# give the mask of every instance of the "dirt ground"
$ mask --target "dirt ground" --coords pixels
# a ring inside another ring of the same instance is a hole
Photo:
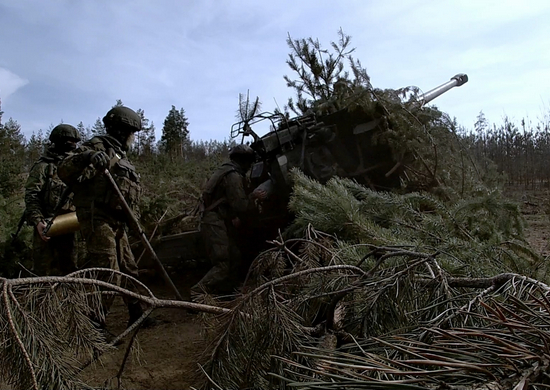
[[[122,388],[139,390],[144,389],[189,389],[198,385],[197,374],[197,358],[205,345],[197,317],[182,310],[170,309],[154,311],[153,316],[163,322],[153,328],[140,331],[139,340],[140,353],[132,356],[126,365],[122,378]],[[515,188],[506,191],[509,197],[518,201],[526,221],[525,231],[527,239],[535,250],[545,257],[550,256],[550,219],[547,212],[550,208],[550,191],[546,190],[533,191]],[[89,384],[99,386],[109,383],[116,386],[116,382],[111,380],[116,376],[128,345],[127,341],[115,351],[102,357],[101,364],[89,368],[83,373],[83,377]],[[188,273],[175,282],[184,297],[188,296],[190,286],[198,280],[204,270],[188,271]],[[113,325],[112,331],[122,331],[127,318],[123,304],[119,300],[109,318],[110,323],[120,325]],[[155,294],[159,294],[159,297],[171,298],[169,292],[160,280],[155,280],[150,286]]]
[[[536,252],[540,253],[544,257],[550,256],[550,190],[546,189],[532,190],[527,190],[519,188],[509,188],[504,192],[509,198],[517,200],[519,204],[526,223],[525,230],[525,235],[527,240]]]
[[[190,389],[199,385],[198,373],[198,357],[203,350],[205,343],[197,316],[178,309],[159,309],[151,315],[161,322],[153,328],[141,330],[138,337],[139,353],[132,353],[126,364],[122,375],[120,389],[135,390],[156,389],[171,390]],[[526,221],[526,236],[532,247],[544,257],[550,256],[550,191],[546,190],[530,191],[516,188],[507,190],[507,195],[518,201]],[[116,377],[128,345],[128,339],[115,350],[104,355],[98,363],[87,368],[82,374],[82,379],[88,384],[99,387],[108,386],[113,389],[117,388]],[[122,301],[117,300],[108,318],[108,325],[111,331],[116,334],[122,332],[127,321],[126,309]],[[195,283],[206,270],[198,269],[183,272],[173,279],[184,299],[189,297],[189,287]],[[159,277],[147,283],[157,297],[171,299],[171,293]]]
[[[156,309],[151,316],[157,320],[158,324],[151,328],[141,329],[137,337],[138,347],[134,348],[125,365],[121,380],[121,389],[133,390],[158,389],[190,389],[194,386],[198,386],[199,381],[197,377],[198,367],[198,358],[204,347],[204,341],[199,320],[196,315],[188,313],[181,309]],[[102,356],[99,362],[83,371],[81,377],[87,384],[98,387],[117,388],[118,382],[116,378],[128,346],[128,340],[126,340],[113,351]],[[128,317],[125,305],[120,298],[116,300],[107,321],[109,330],[116,335],[124,330]],[[174,282],[185,300],[189,298],[189,287],[198,281],[205,270],[192,270],[179,278],[173,277]],[[148,281],[148,285],[158,298],[173,299],[173,295],[160,279],[156,278]]]

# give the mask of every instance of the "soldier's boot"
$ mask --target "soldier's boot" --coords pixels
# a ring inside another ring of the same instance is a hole
[[[207,293],[210,294],[216,294],[225,293],[224,285],[228,277],[229,273],[229,262],[220,262],[212,267],[203,277],[198,283],[191,287],[191,294],[192,298],[194,295]]]
[[[139,301],[135,301],[133,302],[128,302],[127,306],[129,315],[129,319],[128,321],[127,328],[134,324],[143,314],[143,310]],[[159,324],[156,319],[150,317],[146,317],[141,324],[141,328],[149,328]]]

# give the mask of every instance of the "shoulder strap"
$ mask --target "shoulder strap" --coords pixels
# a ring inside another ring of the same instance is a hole
[[[46,161],[42,160],[42,162],[46,162],[47,166],[45,170],[46,180],[43,187],[42,186],[41,193],[44,195],[45,191],[49,191],[51,187],[55,171],[54,166],[55,165],[51,162]]]
[[[51,180],[53,178],[54,174],[54,164],[52,163],[48,163],[47,171],[46,173],[47,177]]]

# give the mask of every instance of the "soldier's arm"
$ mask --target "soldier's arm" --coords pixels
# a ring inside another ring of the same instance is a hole
[[[26,218],[28,224],[34,227],[40,222],[44,220],[42,209],[41,193],[46,183],[47,179],[46,170],[49,164],[43,163],[36,163],[31,169],[25,187],[25,196]]]
[[[91,158],[95,152],[100,150],[94,145],[88,145],[84,144],[71,153],[66,157],[62,161],[59,165],[57,173],[61,180],[70,186],[80,177],[88,171],[91,173],[95,171],[91,166],[90,163]]]

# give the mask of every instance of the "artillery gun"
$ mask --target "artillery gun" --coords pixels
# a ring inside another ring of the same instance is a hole
[[[292,189],[290,170],[296,167],[315,180],[324,183],[334,176],[347,177],[374,190],[390,190],[400,188],[407,155],[396,161],[390,146],[375,142],[376,135],[392,126],[389,113],[379,107],[373,110],[368,110],[358,104],[356,107],[337,110],[322,115],[311,113],[295,118],[288,118],[285,114],[264,112],[236,123],[231,127],[231,137],[243,143],[248,141],[259,157],[252,167],[250,176],[252,188],[260,187],[268,193],[268,199],[261,204],[260,218],[250,221],[250,231],[254,237],[246,241],[253,244],[247,246],[251,256],[259,252],[267,239],[276,237],[278,230],[285,227],[293,219],[287,208]],[[204,253],[198,232],[194,231],[161,238],[156,249],[160,259],[168,263],[200,258]],[[411,113],[420,111],[422,107],[449,90],[464,84],[469,80],[466,74],[457,74],[448,81],[404,104],[404,108]],[[263,136],[258,135],[252,128],[258,126],[269,124],[269,131]]]
[[[368,113],[361,105],[351,109],[347,108],[323,115],[310,114],[288,120],[283,114],[262,113],[247,121],[238,122],[232,126],[231,133],[232,138],[243,137],[241,142],[252,136],[251,147],[256,151],[260,160],[252,166],[251,175],[252,188],[259,186],[268,192],[270,204],[263,206],[262,224],[271,224],[280,228],[284,225],[284,220],[289,218],[286,207],[292,187],[289,172],[292,168],[298,168],[307,175],[323,183],[335,175],[350,178],[375,190],[387,190],[396,189],[401,186],[403,170],[406,161],[396,161],[389,146],[372,141],[373,137],[379,132],[392,126],[388,117],[382,110]],[[408,111],[414,112],[452,88],[465,84],[468,80],[467,74],[457,74],[447,82],[421,95],[405,106]],[[266,119],[270,122],[271,131],[260,137],[252,130],[252,126]]]

